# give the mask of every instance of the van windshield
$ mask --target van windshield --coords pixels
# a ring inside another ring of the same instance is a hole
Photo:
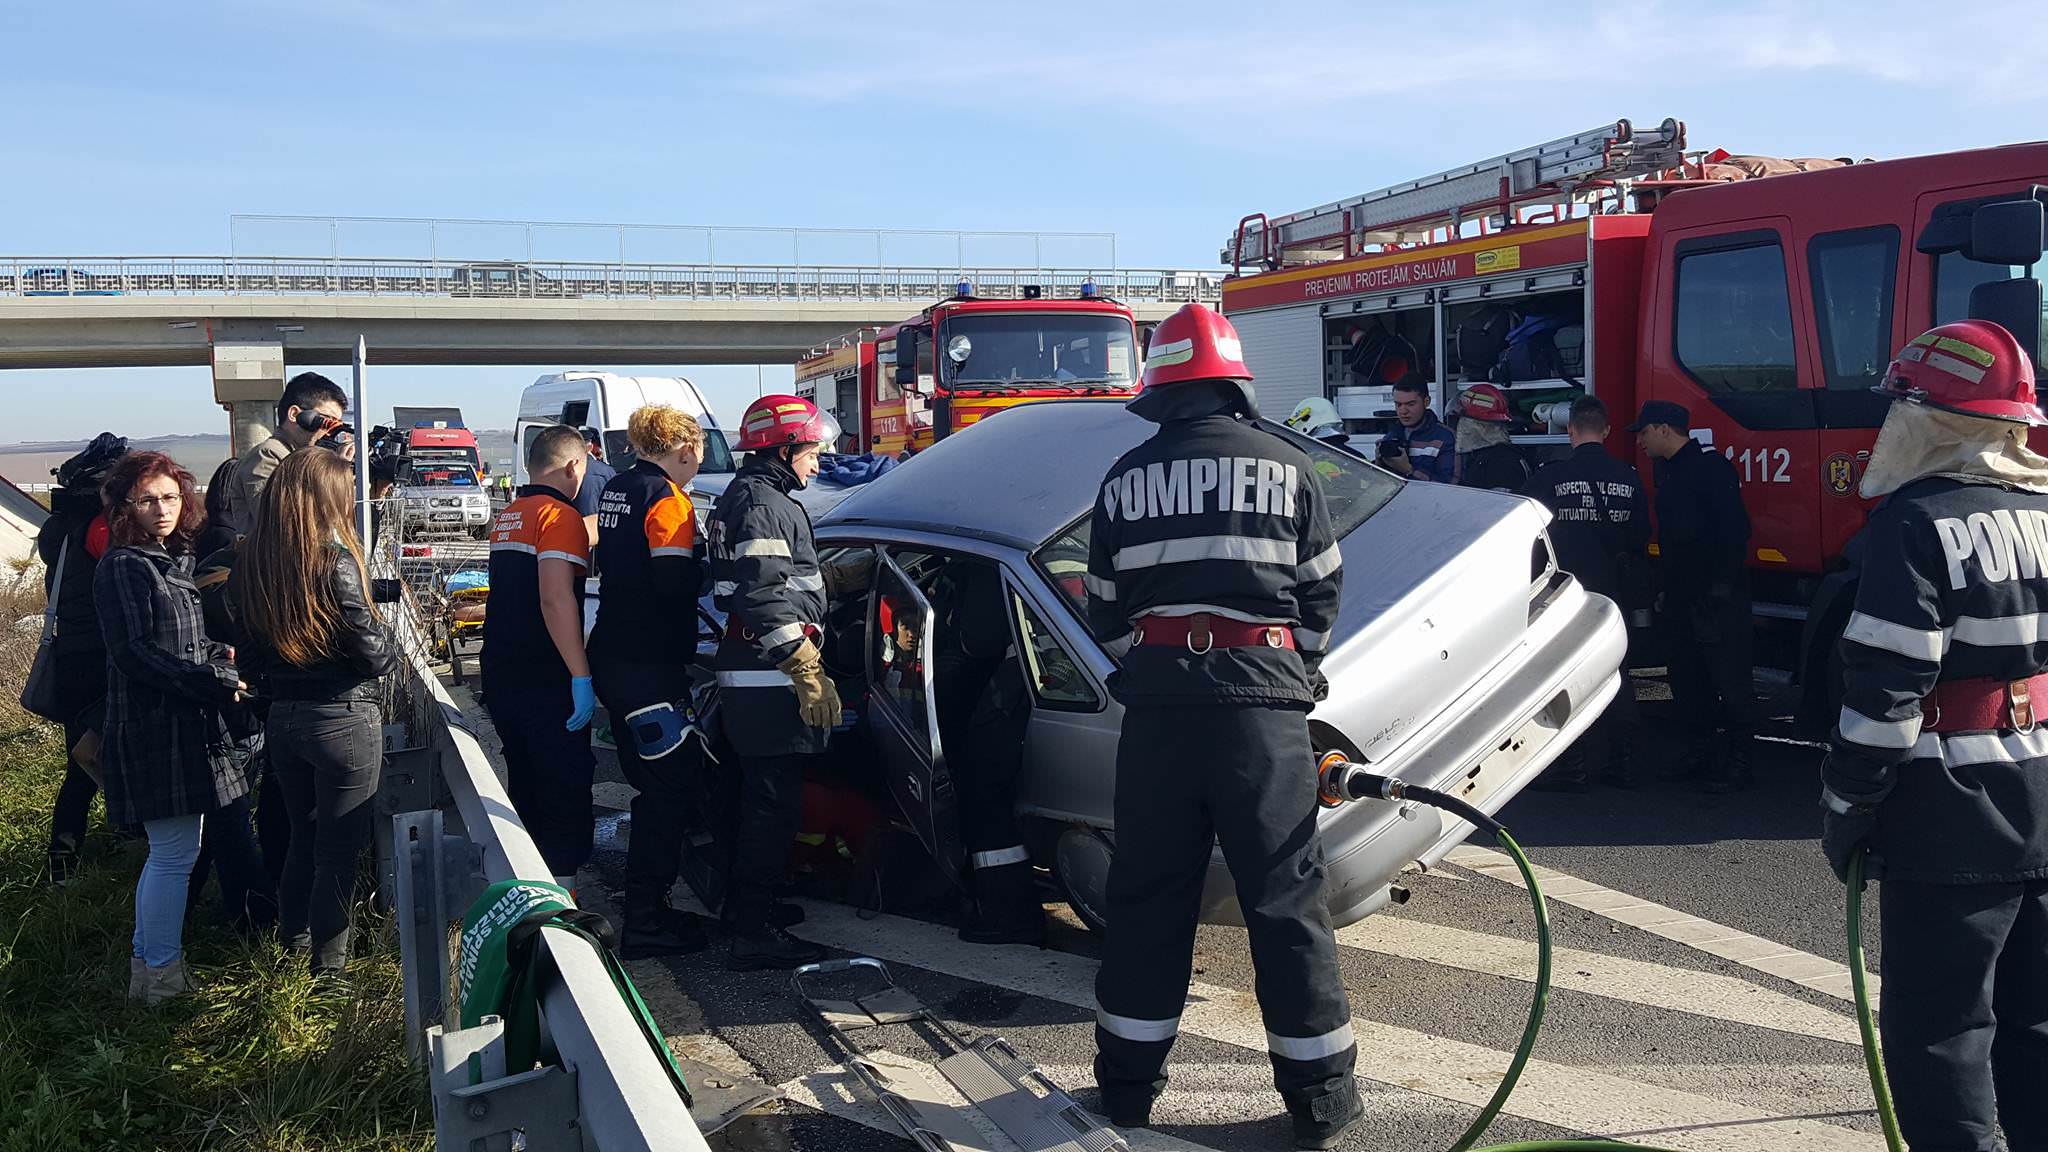
[[[702,458],[699,469],[700,474],[732,473],[736,471],[732,456],[724,434],[718,428],[706,427]],[[638,459],[625,430],[609,430],[604,433],[606,462],[617,471],[623,471],[632,467]]]

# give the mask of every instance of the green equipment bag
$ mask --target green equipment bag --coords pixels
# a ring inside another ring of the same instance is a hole
[[[539,932],[550,929],[570,933],[590,943],[603,962],[616,989],[632,1011],[649,1046],[658,1055],[685,1106],[693,1103],[686,1082],[643,1000],[615,954],[613,929],[603,917],[575,908],[570,892],[554,883],[514,879],[490,885],[472,906],[464,920],[458,962],[458,993],[463,1027],[474,1027],[491,1014],[503,1019],[507,1073],[515,1074],[543,1063],[559,1063],[559,1054],[543,1047],[538,1010],[544,981],[552,977],[543,951],[535,946]]]

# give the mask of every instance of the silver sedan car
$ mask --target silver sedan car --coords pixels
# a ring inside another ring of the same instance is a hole
[[[947,605],[966,573],[1002,598],[1008,659],[1020,660],[1030,695],[1018,808],[1036,863],[1050,870],[1079,918],[1101,928],[1106,875],[1116,842],[1112,813],[1121,708],[1109,688],[1118,657],[1090,634],[1082,589],[1090,513],[1109,465],[1155,429],[1114,402],[1073,400],[1014,407],[942,441],[905,466],[845,494],[817,522],[817,539],[827,560],[873,550],[876,576],[867,595],[833,606],[828,654],[849,704],[857,700],[891,795],[943,871],[964,874],[955,780],[976,767],[950,757],[940,716],[948,711],[945,653],[960,616]],[[1318,755],[1330,749],[1494,813],[1537,776],[1595,719],[1617,691],[1626,631],[1616,607],[1557,568],[1545,533],[1548,513],[1534,501],[1498,493],[1402,481],[1362,458],[1272,426],[1315,459],[1345,557],[1343,599],[1331,653],[1322,665],[1331,689],[1309,718]],[[1435,863],[1471,832],[1469,826],[1425,807],[1368,801],[1321,812],[1332,917],[1342,926],[1384,907],[1406,865]],[[1213,861],[1202,912],[1210,923],[1239,923],[1232,883],[1219,851]]]

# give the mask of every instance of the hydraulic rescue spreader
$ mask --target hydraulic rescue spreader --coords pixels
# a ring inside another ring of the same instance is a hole
[[[1546,906],[1532,866],[1517,842],[1499,822],[1464,801],[1432,789],[1408,784],[1397,777],[1377,774],[1334,751],[1325,754],[1318,763],[1318,794],[1323,807],[1333,807],[1363,799],[1418,803],[1439,809],[1490,833],[1515,863],[1531,899],[1537,930],[1538,961],[1532,1001],[1524,1032],[1500,1085],[1470,1126],[1451,1147],[1449,1152],[1468,1152],[1505,1105],[1529,1059],[1544,1018],[1552,969],[1552,943]],[[1864,860],[1859,855],[1851,869],[1848,911],[1848,939],[1857,1013],[1879,1116],[1891,1152],[1903,1152],[1884,1075],[1863,975],[1861,895]],[[1477,1152],[1616,1152],[1619,1148],[1661,1152],[1666,1150],[1601,1139],[1569,1139],[1519,1142],[1485,1147]]]

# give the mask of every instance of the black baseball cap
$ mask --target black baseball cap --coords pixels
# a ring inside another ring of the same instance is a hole
[[[1672,401],[1652,400],[1644,402],[1635,421],[1626,426],[1626,430],[1632,433],[1641,431],[1644,427],[1654,424],[1668,425],[1682,432],[1690,428],[1690,418],[1688,409]]]
[[[601,435],[595,427],[585,426],[580,429],[580,435],[587,444],[603,447],[603,440]]]

